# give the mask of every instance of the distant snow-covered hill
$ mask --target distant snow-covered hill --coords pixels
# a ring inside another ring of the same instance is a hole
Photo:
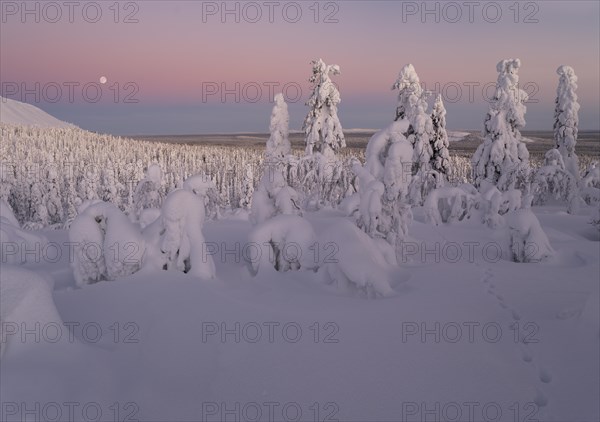
[[[52,116],[39,108],[29,104],[14,100],[0,97],[0,123],[16,125],[33,126],[44,128],[56,127],[61,128],[73,127],[75,126],[60,120]]]

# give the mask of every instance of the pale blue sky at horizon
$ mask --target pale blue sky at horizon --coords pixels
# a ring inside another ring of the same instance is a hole
[[[342,73],[334,78],[341,91],[340,120],[345,128],[381,128],[393,119],[397,94],[389,90],[403,64],[413,63],[426,89],[442,93],[448,113],[447,122],[449,130],[480,130],[487,107],[487,101],[497,77],[496,63],[503,58],[521,58],[520,84],[532,97],[527,106],[527,130],[551,130],[559,64],[572,65],[579,79],[580,129],[600,131],[600,1],[447,2],[359,1],[319,2],[261,2],[142,1],[118,3],[99,1],[101,16],[93,24],[95,9],[84,2],[71,13],[64,6],[60,16],[40,3],[40,9],[23,14],[21,2],[2,2],[2,25],[0,31],[0,95],[32,103],[59,118],[90,130],[118,134],[189,134],[268,131],[271,94],[284,88],[290,102],[291,130],[299,130],[307,108],[303,105],[309,95],[310,60],[317,58],[340,65]],[[93,103],[81,87],[97,83],[102,75],[109,81],[100,86],[102,97]],[[73,86],[73,99],[69,98],[68,84]]]

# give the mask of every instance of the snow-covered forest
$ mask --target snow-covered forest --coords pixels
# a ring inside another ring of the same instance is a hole
[[[111,274],[108,260],[101,269],[94,263],[79,262],[73,265],[79,285],[114,278],[141,270],[143,260],[153,267],[170,269],[170,259],[179,259],[175,267],[187,273],[191,268],[188,256],[176,258],[182,246],[176,242],[170,253],[162,245],[152,252],[150,245],[168,241],[168,210],[181,206],[171,199],[187,191],[201,203],[189,206],[201,214],[195,236],[188,235],[186,250],[202,242],[201,221],[231,217],[244,218],[271,234],[261,241],[287,244],[296,232],[313,231],[301,217],[303,213],[328,209],[337,210],[374,241],[384,240],[392,250],[381,252],[396,263],[402,254],[403,241],[409,240],[413,209],[422,209],[427,221],[433,225],[476,219],[493,229],[504,228],[512,230],[505,253],[514,262],[542,261],[552,256],[552,248],[531,209],[531,205],[557,204],[571,215],[600,205],[600,167],[593,157],[577,157],[576,149],[578,126],[577,77],[570,66],[559,66],[554,129],[556,147],[537,160],[530,157],[520,131],[525,125],[527,95],[519,86],[519,58],[499,61],[496,91],[484,120],[483,141],[471,159],[450,154],[446,122],[447,114],[440,94],[432,101],[430,93],[423,88],[413,65],[404,65],[391,89],[397,92],[398,104],[394,122],[371,137],[365,151],[347,149],[337,107],[342,98],[332,78],[342,70],[319,59],[312,62],[312,74],[309,79],[313,87],[304,124],[305,150],[292,150],[289,138],[289,111],[282,94],[276,95],[270,122],[270,135],[265,149],[218,146],[166,144],[95,134],[69,125],[61,128],[2,124],[0,196],[12,222],[2,221],[16,229],[69,229],[70,237],[82,242],[97,241],[104,256],[107,236],[113,221],[122,221],[128,228],[116,227],[117,242],[138,244],[138,265],[113,264],[127,269]],[[368,280],[354,280],[370,296],[390,294],[390,287],[375,288]],[[300,263],[284,263],[276,246],[271,264],[279,271],[300,268]],[[88,231],[98,222],[101,233],[91,240],[78,230],[89,217]],[[180,215],[176,236],[181,241],[192,217]],[[589,224],[598,227],[598,216],[591,210]],[[523,248],[534,243],[536,251],[529,256]],[[313,236],[303,240],[307,248],[317,238]],[[147,262],[160,256],[161,265]]]
[[[266,157],[261,148],[170,144],[129,139],[90,132],[74,127],[52,127],[26,126],[3,123],[0,127],[3,142],[0,146],[0,197],[10,204],[19,222],[33,228],[68,228],[80,205],[87,201],[100,200],[111,203],[127,214],[133,215],[143,199],[136,192],[146,177],[147,170],[154,165],[159,167],[155,182],[158,195],[156,207],[168,193],[183,186],[183,182],[191,176],[200,174],[214,191],[210,198],[213,217],[241,208],[249,209],[248,189],[258,187],[265,165],[279,157]],[[499,127],[493,134],[488,127],[491,113],[505,119],[505,113],[512,113],[524,123],[526,98],[511,100],[521,95],[508,85],[495,95],[507,97],[491,105],[486,121],[484,135],[486,140],[471,161],[467,156],[449,154],[446,128],[446,112],[440,95],[429,105],[414,68],[408,64],[393,87],[399,90],[398,110],[412,110],[418,114],[405,133],[415,149],[415,158],[427,163],[430,178],[435,178],[439,186],[458,186],[465,183],[477,185],[482,178],[488,177],[485,167],[493,166],[495,175],[514,171],[510,164],[516,159],[503,155],[502,149],[526,155],[526,144],[496,140],[505,133]],[[344,148],[342,129],[336,111],[314,115],[323,106],[310,99],[310,111],[305,121],[307,151],[292,150],[283,128],[271,127],[272,138],[279,137],[289,145],[279,155],[285,158],[285,176],[287,183],[300,193],[303,207],[337,206],[358,190],[357,174],[353,170],[354,161],[365,162],[365,151]],[[587,155],[579,159],[575,153],[578,103],[575,92],[577,79],[571,67],[561,66],[557,71],[560,77],[557,95],[554,128],[558,158],[552,149],[545,157],[527,157],[527,183],[533,183],[541,167],[545,168],[537,179],[545,179],[549,161],[563,169],[567,167],[584,191],[580,193],[589,203],[594,194],[588,187],[597,188],[597,157]],[[320,136],[337,147],[325,149],[337,153],[338,159],[315,163],[312,152]],[[332,94],[339,102],[339,92],[325,92],[333,86],[329,78],[332,66],[322,71],[322,91],[317,84],[314,98]],[[558,198],[568,191],[557,182],[547,187]],[[517,74],[513,69],[500,72],[499,83],[505,84],[505,75]],[[324,125],[339,133],[320,131]],[[545,201],[540,191],[535,202]],[[397,111],[397,117],[404,117],[405,111]],[[289,132],[286,121],[279,125]],[[491,156],[492,145],[499,155]],[[514,104],[499,104],[507,99]],[[505,125],[507,120],[499,120],[498,125]],[[418,86],[416,95],[410,90]],[[419,186],[427,186],[419,179]],[[423,204],[423,197],[416,202]],[[580,175],[585,178],[579,183]]]
[[[577,75],[568,65],[558,67],[554,125],[555,146],[541,156],[530,156],[521,132],[526,127],[527,95],[519,86],[520,59],[504,59],[497,64],[496,89],[488,110],[482,110],[483,141],[472,157],[451,153],[447,125],[451,118],[442,98],[424,90],[414,65],[403,66],[391,88],[398,99],[388,125],[373,135],[364,150],[347,148],[339,106],[343,96],[333,81],[344,69],[317,59],[311,63],[311,90],[303,126],[305,148],[291,148],[289,110],[282,94],[275,96],[271,115],[264,118],[271,134],[264,148],[169,144],[92,133],[76,127],[46,127],[0,124],[0,178],[2,262],[2,321],[21,324],[36,320],[30,309],[43,310],[38,317],[46,324],[80,318],[96,292],[106,296],[106,309],[93,305],[95,319],[128,318],[128,306],[151,306],[136,299],[138,288],[160,299],[161,317],[138,313],[142,333],[161,345],[141,358],[145,365],[126,367],[134,352],[106,343],[93,353],[91,376],[102,375],[103,359],[115,359],[125,369],[100,380],[106,387],[126,378],[135,386],[100,395],[107,402],[130,392],[146,420],[197,420],[194,408],[159,408],[143,395],[143,387],[163,380],[170,369],[185,379],[186,366],[177,366],[177,360],[194,361],[191,354],[203,345],[199,373],[211,378],[211,363],[253,374],[267,402],[282,385],[267,376],[270,364],[263,360],[256,369],[244,367],[243,359],[271,352],[267,344],[243,344],[241,352],[223,352],[205,339],[218,332],[218,324],[190,339],[174,355],[150,327],[156,324],[167,332],[173,322],[190,331],[198,321],[286,318],[301,321],[307,336],[310,318],[324,321],[324,331],[339,325],[362,333],[331,347],[336,353],[315,364],[316,381],[330,364],[338,377],[347,376],[351,384],[368,379],[373,367],[387,386],[366,393],[367,407],[332,390],[338,420],[390,420],[389,407],[376,405],[391,384],[417,404],[433,381],[445,368],[437,365],[434,378],[423,379],[408,370],[403,376],[415,380],[416,391],[386,372],[408,347],[414,355],[426,352],[423,341],[406,344],[407,338],[420,332],[420,321],[434,321],[449,312],[451,321],[471,321],[471,309],[490,320],[500,320],[506,337],[497,350],[484,340],[473,350],[457,345],[466,356],[462,369],[474,364],[475,378],[501,377],[510,365],[486,362],[485,356],[517,361],[531,371],[511,367],[519,387],[505,381],[490,395],[503,405],[514,401],[523,413],[531,407],[539,420],[586,420],[597,415],[597,379],[583,377],[587,369],[559,362],[566,348],[560,337],[570,335],[581,359],[593,370],[599,369],[593,355],[598,351],[598,261],[593,258],[600,234],[600,166],[594,157],[577,154],[578,118]],[[212,389],[187,379],[176,388],[216,400],[227,392],[238,401],[252,394],[217,374]],[[11,326],[2,326],[2,362],[27,349]],[[531,332],[514,330],[520,321],[533,321],[548,343],[532,344],[525,339]],[[359,363],[356,377],[334,363],[355,346],[351,354]],[[144,367],[166,357],[168,370],[145,378]],[[48,257],[49,245],[68,245],[71,253],[54,262]],[[17,382],[24,367],[17,362],[3,376],[4,382]],[[443,379],[438,393],[451,401],[451,381],[458,373]],[[564,402],[564,394],[578,381],[585,387],[574,400]],[[317,353],[306,343],[289,354],[296,358]],[[445,353],[453,353],[451,341],[429,356],[434,363]],[[281,363],[273,363],[283,376],[298,377],[300,373]],[[302,399],[309,403],[311,382],[299,380]],[[387,330],[384,342],[372,329],[377,321]],[[81,305],[56,310],[80,294]],[[452,299],[427,300],[430,290]],[[519,286],[514,274],[526,274],[525,288]],[[173,289],[161,290],[161,277],[169,279]],[[32,389],[34,397],[44,397],[43,384]],[[64,400],[66,387],[62,383],[55,400]],[[118,300],[107,289],[121,284]],[[21,401],[22,392],[11,390],[9,396]],[[507,409],[498,420],[514,420]],[[574,286],[564,287],[565,277],[572,277]],[[391,335],[398,320],[403,332]],[[320,411],[329,410],[330,402],[318,404]],[[370,341],[386,346],[371,350]],[[369,312],[378,317],[365,323]],[[491,312],[490,297],[498,314]],[[157,387],[167,397],[167,387]]]

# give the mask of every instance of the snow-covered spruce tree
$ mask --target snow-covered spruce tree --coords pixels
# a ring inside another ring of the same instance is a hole
[[[94,166],[90,166],[90,168],[83,168],[82,175],[79,177],[77,185],[77,194],[81,202],[90,201],[98,199],[97,184],[98,186],[99,177]]]
[[[44,196],[45,207],[48,215],[48,224],[55,225],[62,223],[64,219],[60,190],[60,185],[58,173],[54,167],[50,167],[46,174],[47,187]]]
[[[401,243],[406,237],[409,223],[412,217],[408,200],[409,188],[412,178],[413,148],[404,135],[408,127],[408,122],[403,119],[393,123],[389,126],[373,135],[367,146],[365,166],[355,165],[354,170],[359,180],[358,203],[352,213],[356,218],[357,225],[372,238],[383,238],[399,253]]]
[[[408,140],[413,146],[414,150],[414,154],[413,158],[414,162],[417,166],[415,171],[426,170],[430,169],[430,164],[433,154],[431,140],[434,135],[434,129],[431,117],[427,112],[428,106],[427,99],[431,93],[424,91],[416,103],[413,111],[412,116],[409,120],[410,123]]]
[[[239,207],[242,209],[250,209],[252,202],[252,198],[254,191],[254,174],[251,166],[247,166],[245,172],[242,183],[242,190],[239,203]]]
[[[135,213],[135,219],[141,222],[143,227],[152,222],[159,215],[158,211],[162,205],[163,197],[161,186],[162,186],[162,171],[159,165],[155,163],[148,166],[144,177],[137,185],[133,196]]]
[[[249,269],[253,275],[263,271],[282,271],[318,268],[318,262],[308,259],[310,247],[316,242],[316,236],[310,223],[301,217],[299,194],[288,185],[286,174],[290,157],[290,147],[288,141],[280,142],[287,138],[289,119],[283,97],[278,96],[271,117],[271,136],[266,146],[263,175],[252,197],[250,219],[254,226],[248,237],[248,242],[261,248],[258,260],[249,260]]]
[[[578,113],[580,106],[577,100],[578,98],[576,93],[577,85],[577,77],[570,66],[562,65],[556,70],[559,77],[559,84],[557,90],[557,94],[554,118],[554,136],[556,147],[562,155],[566,170],[570,172],[579,181],[579,164],[575,149],[578,133]]]
[[[441,175],[432,170],[431,163],[433,154],[432,145],[432,140],[435,134],[432,119],[428,112],[428,99],[430,93],[422,89],[419,78],[412,64],[407,64],[401,70],[391,90],[398,90],[398,105],[396,111],[396,121],[406,119],[409,123],[408,129],[404,135],[413,147],[413,164],[411,185],[409,189],[409,201],[415,205],[422,205],[424,199],[431,190],[443,185],[443,179]]]
[[[409,200],[411,204],[421,206],[431,190],[444,186],[444,175],[432,168],[431,164],[433,153],[431,140],[434,138],[434,130],[431,117],[427,112],[427,102],[428,92],[423,92],[420,99],[416,103],[410,123],[408,140],[413,147],[413,176],[409,190]]]
[[[311,62],[312,66],[312,75],[308,81],[313,84],[313,92],[306,105],[310,108],[304,122],[303,129],[305,134],[306,150],[306,155],[311,155],[315,152],[319,152],[325,155],[335,152],[346,145],[342,127],[337,114],[337,107],[341,100],[338,89],[332,81],[330,75],[340,75],[340,69],[338,65],[326,65],[322,59],[318,59]]]
[[[24,227],[28,229],[39,229],[48,225],[48,214],[44,198],[44,194],[41,181],[36,179],[34,179],[31,185],[31,205],[28,222],[24,224]]]
[[[287,107],[281,96],[274,106],[271,116],[271,135],[266,146],[264,168],[264,172],[259,184],[252,197],[251,213],[250,217],[253,223],[258,224],[263,222],[277,214],[300,214],[299,196],[295,190],[288,185],[286,176],[286,157],[289,153],[289,142],[286,143],[284,134],[288,133],[289,118],[287,114]]]
[[[281,160],[287,157],[291,152],[291,145],[289,139],[289,116],[288,107],[285,101],[282,93],[278,93],[274,98],[275,104],[272,110],[270,125],[270,136],[266,148],[268,160]]]
[[[396,81],[392,87],[392,90],[398,90],[398,105],[396,111],[396,121],[406,119],[410,124],[406,133],[404,134],[414,147],[414,158],[415,167],[412,174],[416,174],[421,167],[428,167],[433,154],[430,143],[434,133],[434,130],[431,117],[427,113],[428,106],[427,99],[431,93],[423,90],[420,84],[420,80],[412,64],[407,64],[401,70]]]
[[[477,149],[472,159],[472,163],[474,184],[483,191],[493,185],[502,191],[514,188],[524,188],[529,174],[529,154],[521,136],[519,129],[525,126],[525,119],[526,107],[524,103],[528,100],[528,95],[518,87],[518,71],[521,65],[519,59],[508,59],[500,61],[496,66],[499,73],[495,94],[491,102],[484,123],[484,141]]]
[[[58,177],[56,169],[50,161],[47,166],[38,166],[37,170],[38,172],[31,182],[30,195],[31,200],[30,205],[30,215],[27,222],[24,223],[24,227],[28,229],[38,229],[51,226],[56,227],[55,224],[61,223],[63,219],[62,211],[62,205],[60,197]]]
[[[420,80],[412,64],[406,64],[400,71],[397,79],[391,89],[394,90],[398,90],[398,105],[396,109],[395,121],[406,119],[410,121],[413,116],[416,104],[419,102],[423,94],[423,89],[420,83]]]
[[[435,170],[444,175],[446,181],[450,170],[450,165],[449,142],[446,127],[446,110],[444,106],[441,94],[438,94],[433,106],[431,117],[433,128],[433,136],[431,140],[432,155],[431,160],[431,167]]]
[[[74,175],[69,175],[66,171],[62,178],[62,200],[63,216],[64,228],[68,229],[70,225],[77,215],[77,208],[80,204],[79,199],[77,196],[75,185]]]
[[[12,163],[9,163],[2,159],[5,157],[1,157],[0,160],[0,200],[4,200],[8,203],[9,199],[11,195],[12,186],[14,185],[14,173],[12,169]]]
[[[338,203],[345,193],[342,180],[344,174],[342,161],[336,157],[336,153],[346,145],[342,127],[337,114],[337,107],[340,102],[340,93],[330,77],[341,73],[338,65],[326,65],[323,60],[319,59],[312,62],[313,75],[308,80],[314,85],[312,94],[306,105],[310,108],[303,124],[306,145],[305,156],[298,164],[300,182],[299,186],[307,199],[306,206],[313,208],[318,208],[324,205],[334,205]]]
[[[124,209],[125,207],[121,202],[122,198],[120,194],[125,188],[119,183],[114,174],[115,168],[114,163],[109,166],[101,168],[101,198],[103,201],[111,203],[119,207],[122,205]]]

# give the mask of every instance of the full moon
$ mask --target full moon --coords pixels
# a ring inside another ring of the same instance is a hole
[[[105,84],[107,82],[107,78],[104,76],[100,77],[100,80],[99,80],[101,84]]]

